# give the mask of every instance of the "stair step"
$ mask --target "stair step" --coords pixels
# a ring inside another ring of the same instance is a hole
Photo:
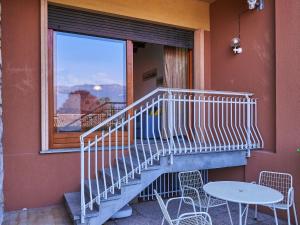
[[[72,220],[77,221],[75,220],[80,220],[81,216],[81,196],[80,192],[69,192],[71,193],[66,193],[64,194],[65,202],[67,209],[70,215]],[[98,209],[94,208],[95,209],[91,210],[88,208],[86,210],[86,216],[84,217],[88,218],[95,217],[99,215],[99,213]]]
[[[110,171],[110,169],[105,169],[106,176],[108,181],[111,183],[111,175],[112,177],[114,182],[117,182],[119,177],[118,176],[117,167],[113,167]],[[140,183],[140,177],[136,177],[136,175],[134,179],[133,179],[129,177],[128,179],[128,183],[123,182],[123,185],[131,185],[135,184]],[[121,178],[125,177],[126,174],[124,169],[123,168],[119,168],[120,175],[120,179]]]
[[[125,168],[127,169],[127,173],[133,172],[132,171],[132,170],[138,167],[138,163],[136,163],[136,165],[133,163],[132,164],[131,166],[131,162],[130,158],[129,157],[125,157],[125,166],[124,163],[123,159],[118,159],[118,161],[120,169],[124,170],[125,172]],[[140,177],[141,175],[137,173],[134,173],[134,177],[140,179]],[[132,159],[132,163],[133,161]]]
[[[109,201],[121,198],[121,190],[116,188],[114,194],[108,192],[107,197],[107,199],[106,199],[102,197],[100,198],[100,202],[102,202]],[[92,198],[98,197],[96,196],[98,195],[96,179],[91,179],[91,182]],[[90,200],[89,186],[89,182],[87,178],[84,183],[85,187],[85,192],[88,200],[89,198]],[[99,178],[99,190],[101,194],[104,190],[105,190],[103,182]]]

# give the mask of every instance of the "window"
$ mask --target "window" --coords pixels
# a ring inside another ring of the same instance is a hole
[[[51,60],[49,60],[49,132],[50,148],[74,148],[79,147],[79,134],[90,129],[122,109],[126,106],[126,41],[95,37],[54,31],[50,36],[51,37],[49,42],[52,48]]]

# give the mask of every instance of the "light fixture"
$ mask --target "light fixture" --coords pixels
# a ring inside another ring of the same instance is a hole
[[[250,10],[254,10],[256,7],[258,10],[262,10],[264,7],[264,0],[247,0],[248,4],[249,11]]]
[[[231,44],[230,45],[234,54],[238,54],[242,53],[242,49],[240,45],[240,39],[238,37],[234,37],[231,41]]]

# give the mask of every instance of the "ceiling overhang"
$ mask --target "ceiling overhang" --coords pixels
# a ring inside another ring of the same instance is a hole
[[[150,1],[138,0],[66,0],[48,0],[49,3],[63,5],[68,7],[72,7],[112,15],[156,23],[194,30],[201,29],[208,30],[210,29],[209,10],[209,4],[214,1],[210,0],[152,0]]]

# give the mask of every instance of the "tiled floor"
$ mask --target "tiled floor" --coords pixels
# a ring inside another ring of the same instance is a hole
[[[4,220],[3,225],[72,225],[72,224],[63,205],[57,205],[49,207],[11,212],[6,213]],[[114,220],[109,221],[104,225],[160,225],[161,223],[162,215],[159,207],[156,201],[150,201],[148,202],[144,202],[132,205],[133,209],[133,216],[124,219]],[[210,214],[212,218],[213,225],[230,225],[226,208],[222,206],[210,210]],[[275,224],[273,217],[264,214],[260,214],[257,221],[253,219],[253,210],[250,210],[248,219],[247,224],[267,225],[271,225]],[[236,225],[238,220],[237,206],[233,204],[230,205],[234,222]],[[177,211],[178,203],[175,202],[174,204],[170,204],[170,208],[171,216],[176,215]],[[192,209],[188,206],[183,208],[182,212],[186,212]],[[280,221],[279,225],[285,225],[285,222]]]

